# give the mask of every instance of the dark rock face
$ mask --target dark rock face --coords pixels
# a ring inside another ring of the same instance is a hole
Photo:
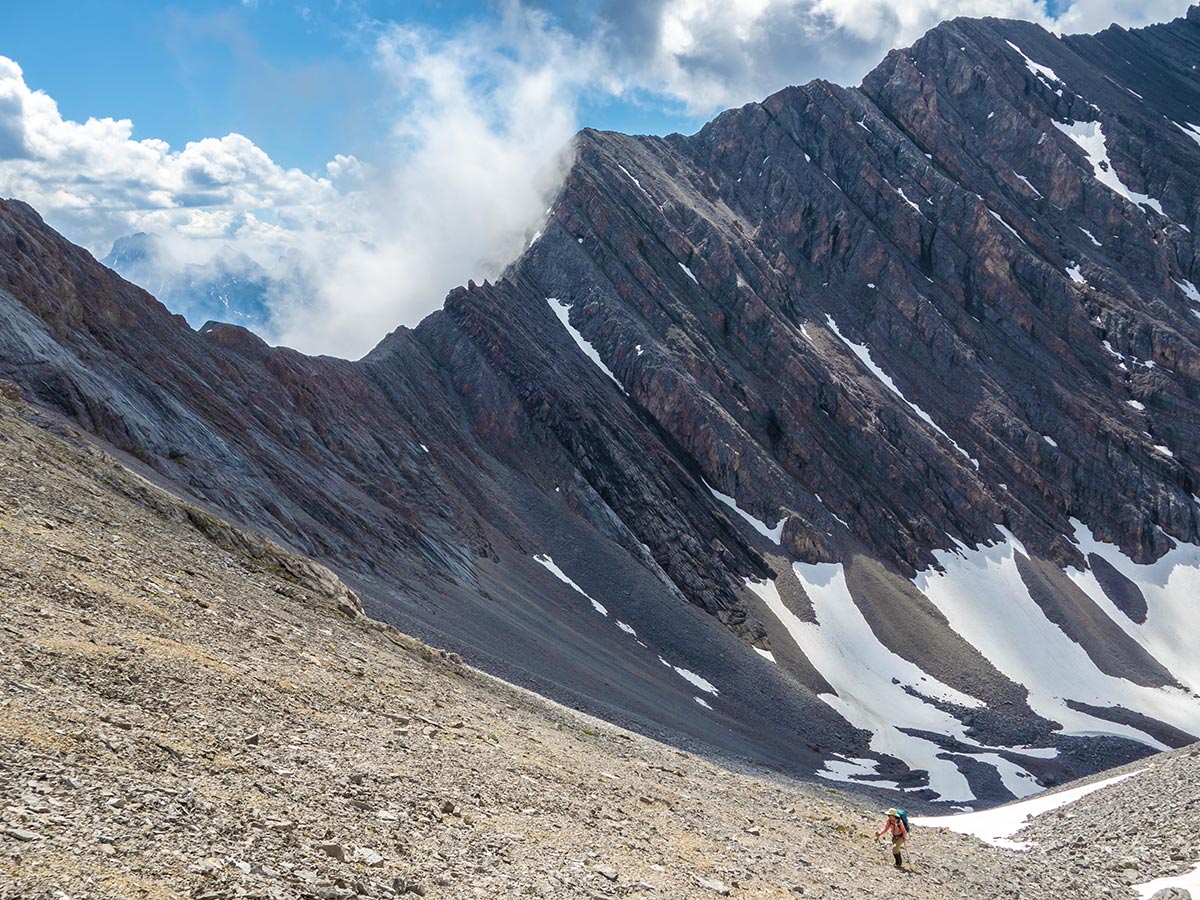
[[[244,329],[210,322],[199,332],[55,234],[23,203],[0,202],[0,377],[142,462],[155,478],[336,568],[373,612],[498,674],[636,728],[799,772],[857,766],[858,781],[926,786],[925,798],[971,800],[953,787],[955,769],[983,800],[1017,793],[1020,777],[1071,777],[1200,730],[1200,685],[1159,639],[1174,587],[1148,597],[1135,579],[1146,564],[1200,542],[1200,293],[1193,288],[1200,180],[1200,112],[1200,25],[1187,19],[1140,31],[1058,39],[1029,23],[956,19],[888,58],[855,90],[818,82],[724,113],[693,137],[646,138],[586,131],[544,232],[498,283],[457,289],[416,329],[398,329],[358,364],[269,347]],[[968,638],[970,607],[945,591],[922,594],[912,576],[969,565],[973,548],[1020,539],[1010,578],[995,567],[987,587],[1095,670],[1074,686],[1047,685],[1026,648]],[[1121,548],[1121,568],[1076,544],[1084,525],[1094,540]],[[1027,745],[1058,747],[1058,760],[1020,755]],[[1092,718],[1060,729],[1054,709]],[[1096,695],[1129,686],[1128,704]],[[1175,691],[1169,712],[1155,712],[1165,690]]]

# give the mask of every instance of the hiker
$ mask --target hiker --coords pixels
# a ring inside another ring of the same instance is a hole
[[[909,832],[907,825],[907,816],[906,812],[895,808],[891,808],[886,811],[887,819],[885,825],[876,835],[877,839],[886,833],[890,832],[892,836],[891,846],[895,867],[899,869],[903,869],[901,851],[907,840]]]

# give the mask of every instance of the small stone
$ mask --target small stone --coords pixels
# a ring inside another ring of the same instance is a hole
[[[1189,890],[1183,888],[1173,887],[1169,887],[1156,892],[1148,900],[1192,900],[1192,896]]]
[[[329,842],[331,843],[320,843],[315,845],[315,849],[341,862],[345,862],[346,858],[345,850],[340,844]]]
[[[728,896],[730,893],[730,888],[721,881],[713,879],[706,879],[696,876],[696,881],[701,887],[714,892],[722,896]]]
[[[609,866],[597,866],[595,871],[610,881],[617,881],[619,874],[616,868]]]
[[[7,836],[15,840],[23,842],[30,842],[39,840],[40,836],[36,833],[25,829],[13,828],[6,828],[3,833]]]
[[[376,851],[369,848],[357,847],[352,852],[352,860],[363,864],[369,867],[375,867],[382,866],[384,861],[383,856]]]

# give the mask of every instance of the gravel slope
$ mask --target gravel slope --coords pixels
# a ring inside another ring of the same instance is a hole
[[[895,873],[872,838],[879,804],[819,786],[720,766],[570,711],[465,667],[456,659],[362,617],[354,597],[328,571],[199,513],[143,481],[66,429],[0,397],[0,898],[207,898],[496,897],[731,896],[746,897],[1042,898],[1131,896],[1087,833],[1104,808],[1046,824],[1042,848],[1018,857],[966,837],[925,829],[914,836],[911,873]],[[1126,807],[1131,829],[1118,837],[1145,877],[1187,869],[1198,854],[1183,838],[1163,842],[1158,835],[1195,818],[1197,758],[1186,751],[1150,763],[1162,772],[1137,783],[1155,790]]]

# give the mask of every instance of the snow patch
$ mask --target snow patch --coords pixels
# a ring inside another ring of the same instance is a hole
[[[534,555],[533,559],[562,581],[588,600],[596,612],[607,618],[609,612],[605,606],[593,598],[563,572],[548,554]]]
[[[1168,876],[1159,878],[1143,884],[1132,886],[1142,900],[1148,900],[1160,891],[1170,888],[1176,888],[1190,893],[1192,897],[1200,896],[1200,863],[1189,872],[1176,876]]]
[[[1101,342],[1106,351],[1120,361],[1118,367],[1124,371],[1128,371],[1128,367],[1127,363],[1131,363],[1132,365],[1148,369],[1153,369],[1156,364],[1153,360],[1142,361],[1124,354],[1114,349],[1108,339]]]
[[[1195,734],[1200,730],[1200,697],[1174,687],[1150,688],[1103,673],[1084,650],[1048,618],[1030,594],[1017,568],[1016,554],[1028,555],[1018,539],[998,525],[1004,539],[995,545],[934,551],[936,566],[919,573],[912,581],[946,617],[952,629],[971,644],[1001,672],[1029,690],[1028,703],[1036,714],[1063,725],[1063,735],[1082,736],[1109,735],[1131,739],[1161,751],[1165,746],[1152,736],[1132,726],[1100,718],[1070,707],[1068,700],[1104,708],[1122,706]],[[1200,588],[1200,556],[1196,556],[1194,568],[1184,566],[1168,598],[1156,604],[1167,611],[1162,618],[1175,628],[1175,645],[1188,642],[1195,629],[1185,624],[1194,611],[1194,598]],[[1180,660],[1175,677],[1185,684],[1188,677],[1200,678],[1197,661]],[[1151,580],[1164,578],[1164,572],[1152,569]],[[1106,612],[1115,609],[1110,601],[1100,604]],[[1159,657],[1169,669],[1174,657]],[[1189,552],[1200,554],[1200,548],[1192,547]]]
[[[1103,245],[1095,237],[1089,230],[1080,227],[1080,231],[1086,236],[1087,236],[1093,245],[1097,247],[1102,247]]]
[[[595,348],[569,321],[569,312],[573,305],[556,298],[547,298],[547,303],[584,355],[590,360],[628,397],[628,394],[624,386],[608,366],[604,362]]]
[[[873,360],[867,346],[852,342],[840,332],[834,319],[827,314],[826,321],[833,332],[851,351],[888,389],[911,409],[918,417],[946,439],[954,448],[971,462],[978,471],[980,463],[975,459],[941,428],[933,420],[924,410],[907,399],[895,383]]]
[[[1032,191],[1033,191],[1038,198],[1042,198],[1043,196],[1041,192],[1037,188],[1033,186],[1029,179],[1013,170],[1012,169],[1014,175],[1028,187]]]
[[[1198,143],[1200,143],[1200,127],[1191,123],[1177,123],[1173,123],[1184,132],[1188,136]]]
[[[1037,63],[1025,54],[1017,45],[1010,41],[1006,41],[1007,45],[1018,53],[1023,59],[1028,70],[1032,73],[1060,97],[1064,96],[1062,88],[1065,84],[1050,67]]]
[[[907,197],[902,188],[894,187],[894,189],[901,198],[911,207],[919,213],[921,213],[920,206]]]
[[[1147,604],[1147,620],[1141,624],[1133,622],[1109,599],[1091,572],[1068,568],[1066,573],[1107,615],[1163,665],[1187,688],[1200,694],[1200,658],[1195,651],[1194,622],[1196,597],[1200,597],[1200,546],[1173,541],[1174,547],[1153,563],[1137,564],[1117,546],[1098,540],[1082,521],[1071,519],[1075,543],[1084,555],[1096,554],[1137,586]],[[1183,729],[1200,735],[1200,708]]]
[[[1033,818],[1075,802],[1087,795],[1111,786],[1142,773],[1144,768],[1076,788],[1013,803],[985,811],[946,816],[913,817],[914,826],[942,828],[962,834],[971,835],[990,845],[1015,850],[1027,850],[1032,844],[1009,839],[1029,824]]]
[[[1121,180],[1109,159],[1102,125],[1099,121],[1091,122],[1078,121],[1070,124],[1053,121],[1053,125],[1073,141],[1084,151],[1093,167],[1095,178],[1118,194],[1136,205],[1149,207],[1160,215],[1165,215],[1160,202],[1146,195],[1131,191]]]
[[[688,266],[681,262],[677,262],[679,266],[683,271],[695,284],[700,285],[696,277],[693,273]]]
[[[818,622],[806,623],[785,607],[774,581],[758,582],[748,578],[747,587],[757,595],[782,624],[802,652],[836,692],[819,696],[853,726],[872,732],[870,747],[874,752],[899,758],[911,769],[929,772],[929,786],[944,801],[965,802],[975,799],[968,782],[950,755],[928,740],[908,734],[908,729],[948,735],[965,745],[987,751],[968,736],[962,721],[933,705],[933,701],[969,708],[981,708],[981,701],[944,684],[887,648],[875,635],[850,594],[841,563],[793,564],[793,568],[812,604]],[[1021,797],[1040,790],[1031,775],[993,753],[982,753],[975,758],[996,768],[1014,793]],[[843,762],[829,761],[820,776],[859,784],[874,783],[876,772],[871,761]]]
[[[848,530],[852,530],[846,521],[828,508],[819,494],[814,494],[814,497],[824,510],[840,524]]]
[[[1024,244],[1027,244],[1023,237],[1011,226],[996,212],[988,208],[989,214],[1009,232]]]
[[[777,663],[774,655],[771,651],[756,647],[752,647],[758,654],[772,663]]]
[[[899,784],[891,781],[881,780],[876,773],[875,764],[873,760],[842,757],[838,759],[825,760],[822,770],[815,773],[818,777],[861,786],[865,784],[880,788],[900,791],[904,790]]]
[[[1200,292],[1193,283],[1186,279],[1174,280],[1174,282],[1191,302],[1200,304]]]
[[[1086,280],[1081,273],[1080,266],[1077,264],[1066,269],[1066,272],[1073,282],[1080,284],[1087,284]]]
[[[649,194],[641,184],[639,180],[634,176],[622,165],[618,162],[618,166],[621,170],[637,187],[644,194],[649,198]]]
[[[777,545],[781,545],[783,529],[789,517],[782,517],[774,528],[768,527],[765,522],[754,517],[740,508],[733,497],[722,493],[714,488],[705,481],[705,485],[714,497],[734,512],[760,534]]]
[[[713,685],[703,677],[693,672],[678,666],[674,666],[660,655],[658,658],[663,665],[671,669],[682,678],[701,690],[715,696],[719,695],[719,689]]]

